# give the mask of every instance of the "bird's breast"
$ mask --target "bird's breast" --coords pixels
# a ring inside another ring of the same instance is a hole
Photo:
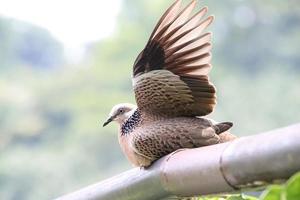
[[[123,135],[119,134],[119,143],[123,152],[128,160],[135,166],[141,167],[142,166],[147,166],[151,164],[152,160],[150,160],[140,155],[135,152],[132,146],[132,135]]]

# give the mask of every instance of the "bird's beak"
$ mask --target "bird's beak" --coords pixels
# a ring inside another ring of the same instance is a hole
[[[107,121],[103,124],[103,128],[104,127],[109,124],[109,123],[113,121],[113,117],[108,118]]]

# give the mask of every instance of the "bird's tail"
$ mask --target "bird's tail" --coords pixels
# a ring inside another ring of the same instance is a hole
[[[220,134],[226,131],[232,127],[233,125],[233,123],[231,122],[223,122],[221,123],[216,124],[212,127],[215,129],[216,134]]]

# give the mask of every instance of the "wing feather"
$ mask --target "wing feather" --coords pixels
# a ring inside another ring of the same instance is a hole
[[[181,0],[177,0],[163,15],[155,27],[148,41],[146,46],[135,61],[133,71],[133,75],[134,89],[137,103],[139,108],[142,112],[154,115],[181,116],[200,116],[209,114],[213,109],[216,102],[215,89],[213,85],[209,82],[208,75],[211,68],[211,33],[203,32],[212,22],[214,18],[213,16],[204,17],[208,10],[207,6],[201,9],[192,15],[196,5],[197,1],[193,0],[186,6],[181,9]]]
[[[220,138],[217,134],[217,128],[222,127],[221,124],[213,125],[209,120],[202,118],[194,118],[193,120],[187,121],[177,121],[172,120],[160,121],[152,124],[148,126],[144,126],[141,130],[135,131],[131,141],[131,145],[135,153],[153,161],[162,157],[176,150],[184,148],[192,148],[205,146],[220,143]],[[231,127],[227,125],[223,125],[223,129],[219,129],[221,133]]]

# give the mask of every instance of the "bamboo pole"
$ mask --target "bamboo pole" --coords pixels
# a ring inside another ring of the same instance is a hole
[[[252,136],[243,137],[231,142],[193,149],[187,149],[179,150],[164,157],[156,162],[148,169],[142,169],[136,168],[111,178],[87,187],[73,193],[58,198],[57,200],[155,200],[165,198],[172,195],[183,196],[191,196],[213,194],[237,191],[244,188],[249,188],[266,185],[275,181],[285,180],[298,171],[300,171],[300,124],[298,124]]]

